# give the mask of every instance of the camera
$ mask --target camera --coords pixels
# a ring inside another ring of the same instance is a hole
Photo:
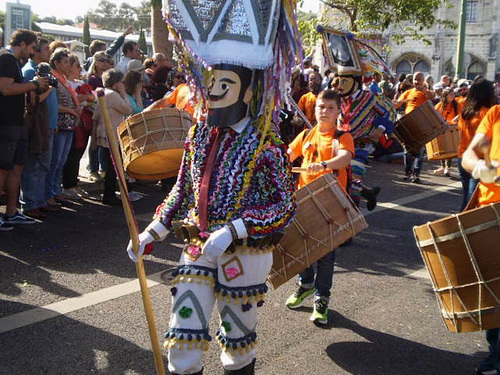
[[[51,74],[51,66],[47,63],[43,63],[38,64],[37,71],[37,75],[41,77],[46,77],[48,78],[49,86],[51,86],[55,88],[58,84],[58,80]]]

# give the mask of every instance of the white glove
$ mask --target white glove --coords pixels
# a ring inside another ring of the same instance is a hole
[[[479,179],[483,183],[494,183],[497,175],[497,169],[499,165],[495,160],[491,162],[492,166],[490,167],[486,166],[484,159],[480,159],[477,163],[472,172],[473,179]]]
[[[152,235],[146,230],[139,234],[139,247],[137,255],[134,252],[132,242],[130,239],[127,249],[127,252],[130,259],[134,262],[138,262],[138,257],[142,256],[144,252],[146,245],[154,241],[154,239]]]
[[[227,225],[225,225],[214,232],[210,234],[202,249],[202,253],[216,258],[220,257],[227,249],[233,241],[233,237],[230,230]]]

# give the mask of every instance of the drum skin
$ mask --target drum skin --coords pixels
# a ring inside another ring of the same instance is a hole
[[[118,132],[125,170],[132,177],[144,180],[157,180],[176,176],[179,170],[184,150],[184,144],[193,121],[192,117],[188,112],[174,108],[163,108],[139,113],[128,118],[118,127]]]
[[[471,210],[422,225],[414,227],[414,234],[426,267],[429,273],[442,315],[447,329],[452,332],[470,332],[500,327],[500,202],[487,206]]]
[[[436,110],[429,100],[423,104],[411,112],[405,115],[395,122],[395,126],[394,133],[400,142],[409,153],[417,153],[429,142],[444,132],[448,129],[448,125],[441,114]]]
[[[347,195],[336,178],[331,174],[325,174],[296,192],[297,206],[296,215],[290,224],[285,228],[283,237],[273,250],[273,265],[268,280],[275,289],[301,272],[346,241],[368,227],[363,215]]]
[[[449,125],[449,129],[445,133],[440,135],[434,139],[430,142],[426,144],[427,155],[429,160],[441,160],[453,158],[457,157],[458,153],[457,152],[460,139],[460,136],[458,128],[456,125]]]

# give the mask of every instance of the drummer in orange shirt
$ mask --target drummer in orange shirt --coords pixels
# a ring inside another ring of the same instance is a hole
[[[441,113],[446,122],[451,125],[456,125],[458,121],[458,118],[461,113],[463,109],[463,105],[457,101],[455,97],[455,93],[453,88],[448,87],[444,89],[441,95],[441,99],[439,103],[437,103],[435,107],[437,111]],[[452,158],[448,159],[441,160],[441,166],[436,170],[432,172],[435,174],[443,174],[449,177],[450,175],[451,162]]]
[[[473,177],[480,180],[479,189],[478,205],[483,206],[500,201],[500,182],[498,177],[500,161],[500,105],[496,105],[489,110],[481,122],[471,143],[463,155],[462,165],[467,171],[471,172]],[[476,371],[477,374],[500,374],[500,328],[486,330],[486,338],[489,344],[489,356],[478,364]],[[482,151],[486,151],[479,146],[484,142],[490,144],[490,148],[488,153],[492,166],[487,165],[485,156]],[[498,246],[496,249],[492,248],[491,251],[498,250]]]
[[[337,120],[340,113],[340,95],[332,90],[325,90],[318,95],[314,113],[319,124],[311,129],[307,129],[300,133],[289,145],[288,153],[292,162],[298,157],[303,156],[302,167],[308,171],[301,173],[298,184],[299,188],[328,173],[336,173],[340,183],[347,192],[348,185],[348,177],[347,169],[355,152],[353,138],[350,133],[337,130]],[[313,312],[310,318],[315,324],[324,325],[328,323],[328,305],[331,292],[334,268],[335,253],[333,248],[332,251],[317,262],[316,273],[312,266],[299,274],[299,287],[296,292],[287,299],[286,306],[294,310],[303,305],[304,301],[314,295],[315,299]]]
[[[493,82],[482,78],[475,79],[471,86],[465,102],[464,108],[458,120],[458,129],[460,133],[460,139],[457,152],[458,160],[458,168],[461,179],[463,194],[463,198],[461,207],[461,211],[465,208],[473,193],[479,181],[471,177],[471,174],[464,169],[461,164],[462,156],[465,151],[471,142],[481,121],[489,110],[495,103],[495,92]]]
[[[415,72],[413,78],[414,88],[405,91],[398,99],[395,103],[395,107],[396,109],[400,107],[404,104],[406,104],[405,111],[406,115],[417,108],[428,100],[433,98],[435,95],[434,91],[428,90],[424,85],[425,77],[422,72]],[[422,159],[424,147],[419,152],[412,154],[405,151],[404,155],[405,167],[405,175],[404,180],[411,180],[415,183],[421,183],[420,174],[422,166]]]

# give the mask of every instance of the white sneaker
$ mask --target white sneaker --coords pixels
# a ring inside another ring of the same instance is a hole
[[[73,188],[69,189],[63,189],[62,195],[66,198],[71,199],[79,199],[83,198],[77,193],[77,191]]]

